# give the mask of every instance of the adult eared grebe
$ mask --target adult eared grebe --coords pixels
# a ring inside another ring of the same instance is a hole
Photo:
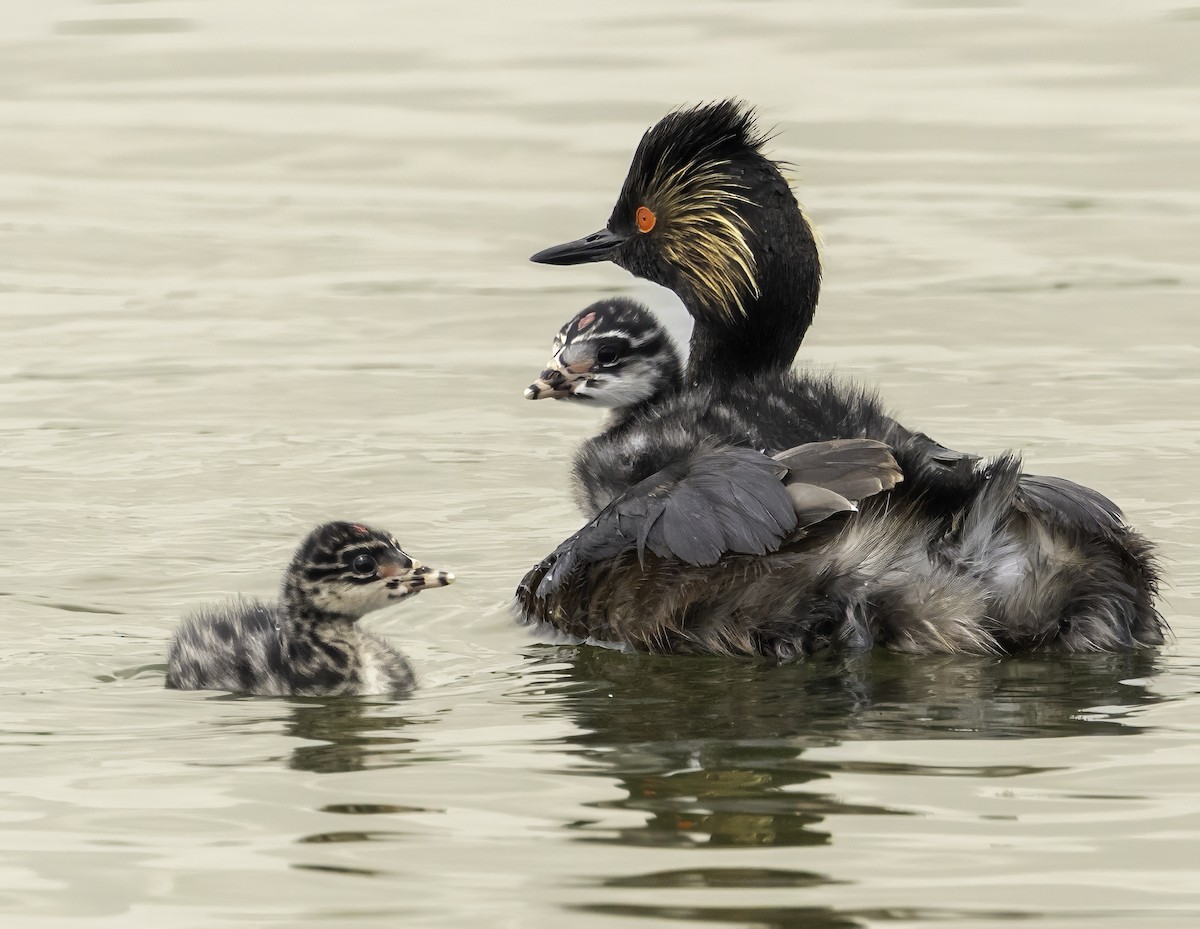
[[[454,574],[429,568],[408,556],[390,534],[357,523],[331,522],[315,528],[299,546],[284,574],[279,603],[266,603],[246,597],[207,607],[183,621],[173,636],[168,652],[167,688],[190,690],[207,689],[261,695],[355,695],[403,693],[414,686],[414,675],[406,658],[379,636],[360,629],[356,622],[366,614],[415,595],[424,589],[444,586],[454,581]]]
[[[878,643],[909,651],[1097,650],[1161,644],[1167,626],[1153,605],[1159,578],[1150,543],[1126,525],[1118,508],[1099,493],[1062,479],[1023,474],[1018,456],[1004,455],[990,462],[951,450],[893,420],[872,393],[846,382],[786,370],[814,314],[821,274],[810,229],[777,165],[765,157],[752,110],[731,101],[671,113],[644,135],[606,230],[534,255],[534,260],[561,265],[606,259],[676,291],[695,319],[688,368],[689,387],[630,420],[620,443],[591,440],[576,461],[595,519],[528,574],[517,591],[523,616],[583,637],[626,642],[652,650],[790,656],[839,642],[857,647]],[[867,499],[858,517],[827,521],[794,552],[789,541],[767,558],[731,554],[718,572],[671,551],[656,564],[628,544],[615,555],[593,556],[617,547],[616,537],[599,544],[605,527],[628,543],[643,537],[654,509],[634,506],[631,497],[688,494],[690,472],[669,476],[712,439],[766,451],[841,437],[867,437],[891,445],[906,479],[895,492]],[[621,512],[616,530],[607,515],[614,506]],[[588,546],[585,557],[566,557],[578,546]],[[553,567],[566,559],[572,573]]]

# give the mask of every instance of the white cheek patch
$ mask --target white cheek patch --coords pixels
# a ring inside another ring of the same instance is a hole
[[[378,608],[387,602],[387,591],[378,583],[357,585],[351,584],[329,583],[313,585],[305,591],[306,597],[313,606],[322,611],[342,615],[360,615]]]
[[[577,396],[586,396],[602,406],[614,408],[632,405],[648,398],[653,392],[653,385],[636,371],[624,376],[613,376],[598,375],[593,377],[589,385],[590,392],[583,385],[575,392]]]

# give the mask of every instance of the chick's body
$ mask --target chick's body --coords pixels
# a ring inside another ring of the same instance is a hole
[[[358,627],[358,620],[369,612],[454,580],[452,573],[426,568],[408,556],[391,535],[356,523],[334,522],[317,527],[302,543],[285,572],[279,602],[271,603],[243,597],[203,608],[183,620],[170,641],[166,687],[184,690],[218,690],[259,695],[305,695],[309,696],[395,694],[410,690],[416,681],[409,661],[382,637]]]

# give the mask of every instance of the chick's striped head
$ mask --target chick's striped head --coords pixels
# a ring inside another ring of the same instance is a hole
[[[527,399],[567,399],[586,402],[609,408],[631,407],[677,388],[682,380],[681,362],[670,337],[647,308],[629,299],[615,298],[595,303],[576,314],[556,335],[551,359],[539,376],[524,392]]]
[[[354,619],[428,588],[444,586],[454,581],[453,573],[427,567],[408,555],[391,534],[359,523],[336,521],[317,526],[300,544],[284,576],[283,601],[294,609]]]

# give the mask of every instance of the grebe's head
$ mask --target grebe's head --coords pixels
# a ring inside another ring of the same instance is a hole
[[[531,257],[536,262],[567,265],[608,259],[639,276],[674,289],[697,318],[733,319],[746,313],[748,304],[761,294],[759,268],[764,236],[770,234],[769,212],[782,195],[794,211],[799,209],[777,165],[761,152],[768,138],[758,127],[754,110],[738,101],[728,100],[674,111],[650,128],[641,139],[607,227],[585,238],[544,250]]]
[[[288,609],[310,614],[316,613],[354,619],[430,588],[444,586],[455,581],[452,573],[427,567],[405,553],[392,534],[357,523],[337,521],[324,524],[313,530],[299,546],[284,576],[283,599]]]
[[[524,392],[527,399],[569,399],[611,408],[630,407],[676,390],[683,380],[679,357],[669,336],[646,307],[632,300],[616,298],[595,303],[578,313],[556,335],[551,359],[539,376]]]

